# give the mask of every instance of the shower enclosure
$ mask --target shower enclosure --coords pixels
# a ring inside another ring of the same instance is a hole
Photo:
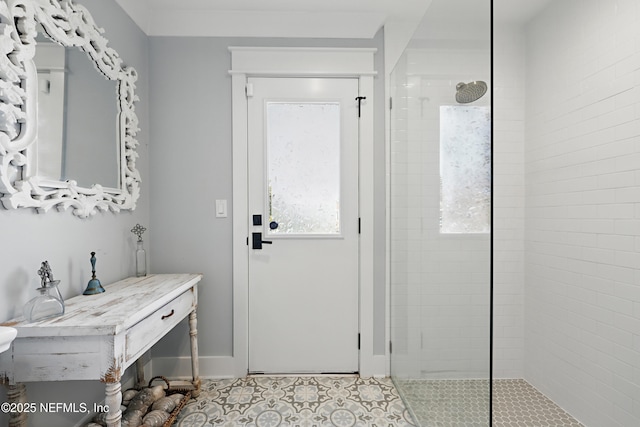
[[[491,421],[490,382],[491,256],[491,221],[490,0],[433,0],[423,21],[391,74],[390,216],[391,376],[417,424],[423,426],[489,426]]]

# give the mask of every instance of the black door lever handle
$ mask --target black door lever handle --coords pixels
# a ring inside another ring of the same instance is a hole
[[[262,249],[262,245],[265,244],[270,244],[274,243],[272,241],[262,240],[262,233],[260,232],[256,232],[252,233],[252,249]]]

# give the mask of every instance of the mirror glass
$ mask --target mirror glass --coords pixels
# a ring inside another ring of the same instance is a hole
[[[88,188],[95,184],[99,184],[107,188],[119,188],[119,170],[118,165],[119,151],[117,133],[117,85],[116,81],[106,79],[96,68],[85,53],[76,48],[66,48],[43,38],[37,45],[35,59],[38,75],[38,135],[34,153],[36,167],[32,168],[32,173],[43,179],[58,181],[75,180],[80,187]]]

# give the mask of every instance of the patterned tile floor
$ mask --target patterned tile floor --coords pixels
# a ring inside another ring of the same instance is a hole
[[[485,427],[489,425],[489,380],[396,380],[398,390],[409,407],[419,427]],[[549,399],[525,381],[520,379],[506,380],[493,380],[493,427],[581,427],[583,426]]]
[[[181,427],[282,427],[286,426],[297,427],[414,427],[410,416],[390,379],[361,378],[356,376],[332,377],[257,377],[209,381],[203,382],[202,391],[198,399],[188,404],[180,413],[174,425]]]
[[[239,379],[211,380],[203,382],[201,396],[187,405],[180,414],[174,426],[183,427],[348,427],[487,427],[489,423],[489,380],[396,380],[397,390],[390,378],[377,379],[352,376],[336,377],[316,377],[251,377]],[[493,427],[584,427],[524,380],[493,380]],[[401,399],[398,389],[409,406],[408,411]]]

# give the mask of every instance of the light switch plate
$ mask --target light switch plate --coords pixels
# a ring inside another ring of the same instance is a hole
[[[221,218],[227,217],[227,200],[216,200],[215,202],[216,204],[216,208],[215,206],[216,212],[216,217]]]

